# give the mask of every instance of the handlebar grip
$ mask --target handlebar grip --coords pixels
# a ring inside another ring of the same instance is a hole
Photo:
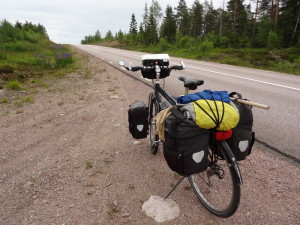
[[[134,72],[142,69],[142,67],[138,66],[136,67],[131,67],[131,71],[133,71]]]
[[[176,70],[183,70],[183,66],[171,66],[170,69],[173,70],[173,69]]]

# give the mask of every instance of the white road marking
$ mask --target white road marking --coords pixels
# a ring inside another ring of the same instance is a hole
[[[248,80],[252,81],[266,84],[276,86],[285,88],[295,90],[300,91],[300,88],[298,88],[282,85],[274,83],[263,81],[255,79],[244,77],[239,76],[226,73],[219,72],[210,70],[208,70],[196,67],[186,66],[187,68],[198,69],[196,70],[201,70],[214,73],[223,75],[237,78],[241,79]]]

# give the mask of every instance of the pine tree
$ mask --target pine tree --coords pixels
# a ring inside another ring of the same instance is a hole
[[[199,2],[199,0],[195,0],[194,4],[193,4],[191,12],[192,28],[192,33],[191,33],[194,38],[196,38],[202,35],[203,29],[203,7]]]
[[[214,9],[211,3],[209,4],[206,0],[204,3],[204,14],[205,12],[204,19],[204,35],[206,35],[213,32],[218,33],[219,25],[219,15],[218,11]]]
[[[133,13],[131,17],[130,30],[129,28],[129,33],[135,36],[137,35],[137,23],[135,17],[135,16]]]
[[[248,23],[248,14],[249,10],[246,8],[244,4],[243,5],[244,0],[229,0],[228,2],[227,9],[230,16],[231,23],[232,27],[232,31],[237,33],[240,34],[244,35],[247,30],[248,28],[249,30]]]
[[[166,39],[169,43],[173,43],[175,42],[176,30],[176,20],[173,11],[172,7],[168,5],[166,9],[165,16],[162,23],[160,31],[160,35],[161,37]]]
[[[97,30],[95,34],[94,39],[96,42],[100,42],[101,40],[101,35],[99,30]]]
[[[163,16],[161,7],[158,2],[157,0],[152,0],[152,3],[149,9],[149,13],[152,14],[153,14],[155,20],[157,25],[159,25],[162,17]]]
[[[143,17],[143,21],[142,23],[143,29],[145,32],[148,28],[147,29],[148,23],[149,15],[147,3],[145,3],[145,5]]]
[[[189,13],[185,0],[179,0],[179,3],[177,7],[176,8],[177,14],[176,12],[177,23],[178,29],[182,36],[189,35],[190,35],[190,17]]]
[[[106,34],[105,39],[108,40],[113,40],[113,35],[111,31],[109,30]]]
[[[149,19],[146,30],[145,31],[145,37],[146,43],[147,45],[152,44],[154,44],[158,42],[158,37],[157,24],[153,13],[150,13],[149,15]]]
[[[158,26],[160,18],[162,17],[161,8],[156,0],[152,0],[152,4],[148,10],[147,4],[145,4],[145,11],[143,16],[144,34],[144,40],[146,45],[151,44],[157,43],[158,41]]]

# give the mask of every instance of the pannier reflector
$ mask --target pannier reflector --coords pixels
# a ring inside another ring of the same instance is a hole
[[[215,135],[216,140],[221,141],[223,141],[229,139],[232,135],[232,130],[226,130],[228,131],[224,131],[216,132]]]

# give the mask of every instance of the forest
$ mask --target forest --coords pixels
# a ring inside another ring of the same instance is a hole
[[[212,42],[215,47],[225,48],[232,47],[242,48],[251,47],[259,48],[263,47],[270,48],[278,48],[299,47],[300,29],[300,24],[299,20],[300,14],[300,1],[294,0],[254,0],[255,9],[252,9],[250,4],[245,5],[243,0],[230,0],[221,8],[216,9],[207,0],[202,4],[197,0],[193,4],[191,8],[188,8],[185,0],[179,0],[178,5],[174,8],[168,4],[165,10],[165,14],[162,13],[162,9],[158,1],[152,0],[152,4],[149,7],[146,2],[142,20],[139,26],[138,26],[134,12],[132,15],[128,33],[120,31],[114,35],[109,30],[103,38],[98,30],[94,35],[86,36],[82,41],[83,44],[87,43],[98,42],[102,40],[111,40],[116,39],[122,41],[135,41],[147,45],[159,43],[161,38],[165,39],[168,43],[173,44],[180,39],[190,39],[188,37],[195,39],[206,39]]]
[[[255,54],[251,59],[244,59],[246,66],[252,66],[257,67],[269,64],[268,60],[276,61],[276,57],[282,59],[280,62],[280,67],[289,67],[278,70],[299,74],[293,69],[289,70],[290,67],[300,67],[300,23],[299,19],[300,15],[300,0],[252,0],[252,4],[245,4],[245,0],[233,0],[223,1],[223,6],[219,8],[214,8],[213,3],[206,0],[202,4],[199,0],[195,0],[190,9],[187,5],[185,0],[179,0],[178,5],[174,7],[167,5],[164,14],[158,0],[152,0],[150,4],[145,4],[144,13],[138,12],[138,14],[143,14],[141,23],[137,25],[136,13],[132,14],[131,18],[128,18],[129,30],[125,31],[120,30],[114,34],[109,30],[103,37],[98,29],[94,35],[88,35],[80,42],[83,44],[105,44],[109,43],[113,46],[130,49],[154,52],[154,53],[168,51],[173,55],[206,60],[218,61],[220,55],[236,53],[246,55]],[[229,64],[241,64],[241,62],[234,62],[239,59],[229,59]],[[267,59],[259,61],[262,57]]]

